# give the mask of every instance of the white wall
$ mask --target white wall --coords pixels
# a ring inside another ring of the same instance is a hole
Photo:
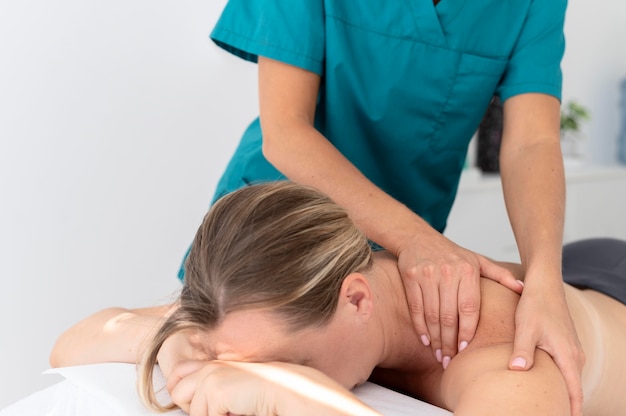
[[[620,83],[626,80],[626,49],[623,41],[626,37],[626,2],[619,0],[611,0],[601,3],[580,0],[569,0],[568,12],[565,29],[567,45],[563,65],[564,76],[563,95],[563,103],[573,98],[590,109],[592,119],[583,126],[583,135],[582,150],[586,155],[587,163],[596,164],[614,164],[617,160],[617,142],[622,124],[622,118],[626,112],[626,97],[621,96]]]
[[[197,1],[133,0],[84,1],[74,0],[0,0],[0,282],[0,329],[1,407],[55,380],[38,374],[47,368],[47,356],[57,335],[79,318],[110,305],[137,307],[165,300],[178,286],[175,275],[181,258],[206,209],[216,183],[245,126],[257,113],[255,67],[220,52],[208,39],[208,34],[226,0]],[[594,118],[586,127],[592,161],[612,162],[619,123],[617,84],[626,74],[626,56],[618,40],[626,38],[626,27],[622,23],[626,7],[620,0],[608,0],[601,7],[581,0],[572,0],[567,24],[568,48],[565,63],[565,97],[575,97],[591,108]]]
[[[217,180],[244,129],[257,112],[255,66],[221,53],[207,37],[225,1],[110,0],[106,1],[59,0],[0,0],[0,202],[0,366],[0,408],[52,381],[52,376],[38,376],[47,366],[48,354],[56,337],[77,319],[107,306],[141,306],[163,301],[178,287],[176,273],[181,259],[209,203]]]

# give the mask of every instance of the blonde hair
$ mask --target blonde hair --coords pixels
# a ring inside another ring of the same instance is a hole
[[[139,391],[143,401],[150,407],[157,410],[169,410],[174,406],[164,407],[157,402],[152,384],[153,368],[157,361],[157,354],[164,341],[177,332],[188,330],[209,330],[217,327],[228,313],[249,309],[269,309],[285,323],[290,331],[315,326],[323,326],[331,319],[335,311],[342,282],[352,272],[366,272],[372,267],[371,252],[366,236],[357,229],[345,210],[336,204],[329,198],[313,188],[283,181],[245,187],[218,200],[205,217],[197,233],[185,266],[186,271],[184,284],[178,302],[179,306],[166,320],[152,340],[141,363]]]

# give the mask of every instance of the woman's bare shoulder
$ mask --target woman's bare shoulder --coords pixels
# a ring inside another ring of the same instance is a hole
[[[519,300],[520,296],[511,290],[489,279],[481,278],[481,305],[479,322],[476,333],[474,338],[468,347],[470,351],[475,348],[505,343],[513,341],[515,330],[515,313]]]
[[[545,351],[537,350],[533,367],[527,371],[508,370],[508,361],[512,351],[512,343],[500,343],[476,348],[462,352],[455,357],[444,374],[441,386],[442,397],[447,408],[454,409],[455,416],[474,415],[488,416],[506,414],[510,416],[526,416],[530,414],[537,416],[569,416],[569,398],[565,382],[558,368],[550,356]]]
[[[443,376],[441,387],[442,397],[447,407],[454,409],[456,415],[490,415],[502,414],[503,409],[507,409],[507,415],[551,415],[568,414],[569,400],[566,386],[558,368],[549,355],[542,350],[537,351],[533,368],[528,371],[513,371],[508,369],[509,359],[512,353],[515,330],[515,312],[520,296],[497,283],[482,278],[481,287],[481,311],[479,323],[475,337],[467,348],[453,359]]]

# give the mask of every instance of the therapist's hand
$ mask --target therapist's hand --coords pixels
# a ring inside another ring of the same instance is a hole
[[[572,416],[582,416],[583,395],[582,386],[582,372],[585,361],[585,355],[579,340],[566,303],[560,276],[559,279],[526,279],[527,283],[517,308],[515,317],[516,327],[513,353],[510,359],[509,368],[513,370],[528,370],[533,366],[535,349],[539,348],[545,351],[551,356],[562,373],[568,389]],[[540,281],[544,282],[556,282],[553,287],[546,287],[546,283],[539,285],[533,284]]]
[[[485,257],[460,247],[438,233],[434,233],[428,238],[423,235],[417,236],[403,245],[398,252],[398,264],[403,280],[411,317],[416,330],[425,345],[430,345],[438,361],[446,368],[452,357],[465,348],[474,337],[478,323],[480,304],[480,277],[482,276],[498,282],[520,294],[523,286],[510,271],[494,263]]]

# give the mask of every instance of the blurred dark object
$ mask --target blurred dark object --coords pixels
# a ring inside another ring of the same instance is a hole
[[[622,92],[622,131],[620,132],[618,144],[618,154],[617,154],[619,162],[623,165],[626,165],[626,79],[624,79],[621,86]]]
[[[485,173],[499,173],[499,156],[502,137],[503,121],[503,109],[501,100],[498,96],[494,96],[479,126],[478,132],[477,155],[476,165]]]

